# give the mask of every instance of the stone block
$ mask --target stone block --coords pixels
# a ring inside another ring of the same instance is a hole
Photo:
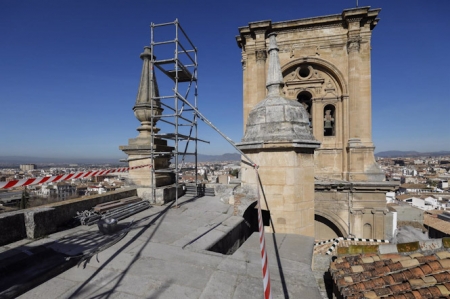
[[[438,249],[442,247],[442,239],[431,239],[433,240],[419,241],[419,245],[421,249],[421,250],[425,251],[426,250],[434,250]]]
[[[397,244],[398,253],[399,252],[411,252],[419,250],[420,246],[418,241],[416,242],[405,243]]]
[[[395,244],[382,244],[380,245],[379,246],[379,253],[382,254],[398,253],[397,245]]]
[[[26,238],[26,232],[24,219],[24,215],[23,211],[17,211],[13,212],[4,213],[0,214],[0,246],[7,244]]]
[[[50,233],[56,232],[58,223],[53,220],[57,217],[55,208],[42,207],[44,208],[36,208],[27,210],[24,214],[25,220],[26,233],[28,238],[32,239],[36,239],[45,236]]]
[[[151,204],[162,205],[168,202],[172,201],[176,199],[176,189],[175,185],[166,186],[160,187],[155,188],[155,195],[152,194],[153,190],[152,188],[137,188],[137,192],[138,196],[144,200],[148,200]],[[178,185],[178,197],[181,197],[185,192],[182,185]]]
[[[263,185],[283,185],[286,183],[285,174],[285,170],[282,168],[260,167],[259,172]]]

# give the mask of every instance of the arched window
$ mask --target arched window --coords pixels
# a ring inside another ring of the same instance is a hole
[[[363,238],[372,238],[372,225],[368,223],[366,223],[365,225],[364,223],[363,230]]]
[[[324,136],[335,136],[335,106],[333,105],[326,105],[324,109]]]
[[[311,111],[312,105],[312,94],[307,91],[303,91],[298,94],[297,99],[305,108],[308,114],[310,128],[312,128],[312,115]]]

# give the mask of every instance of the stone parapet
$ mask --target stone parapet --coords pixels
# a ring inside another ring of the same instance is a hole
[[[107,194],[96,195],[59,202],[39,207],[1,214],[0,217],[0,245],[4,245],[25,238],[36,239],[58,231],[58,229],[73,219],[79,212],[90,209],[98,204],[138,195],[135,188],[131,188],[118,191],[114,191]]]

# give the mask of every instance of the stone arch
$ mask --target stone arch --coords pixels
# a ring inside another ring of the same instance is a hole
[[[348,87],[345,78],[340,70],[331,63],[323,59],[315,57],[305,57],[296,59],[290,61],[282,67],[283,76],[287,70],[294,67],[298,65],[307,63],[313,65],[317,65],[322,68],[326,70],[330,76],[334,78],[334,79],[338,84],[342,93],[341,96],[348,95]]]
[[[337,229],[341,236],[345,237],[349,235],[348,230],[346,222],[339,218],[338,216],[327,211],[323,211],[315,209],[315,220],[316,222],[316,216],[320,216],[317,218],[321,217],[327,220],[327,223],[321,222],[327,225],[333,230]],[[333,224],[336,227],[330,227],[329,223]]]
[[[329,220],[328,219],[316,214],[314,218],[315,222],[315,238],[319,240],[332,239],[338,237],[345,237],[342,233],[334,223]]]
[[[372,238],[373,233],[372,229],[372,225],[369,223],[365,223],[363,227],[363,238]]]

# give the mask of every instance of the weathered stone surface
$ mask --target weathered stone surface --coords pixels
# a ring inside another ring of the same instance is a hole
[[[0,214],[0,246],[14,242],[21,239],[26,238],[26,232],[24,218],[24,214],[22,211],[4,213]]]
[[[26,237],[33,239],[48,235],[57,231],[59,227],[64,225],[75,217],[77,213],[85,210],[89,210],[94,206],[98,204],[116,200],[137,195],[136,189],[122,189],[120,190],[111,192],[107,194],[96,195],[68,200],[62,202],[58,202],[39,207],[22,210],[14,212],[4,213],[0,216],[0,229],[0,233],[2,229],[7,230],[12,225],[17,225],[16,231],[9,234],[5,239],[8,243],[19,240]]]
[[[316,176],[337,179],[372,181],[380,181],[384,179],[383,174],[375,163],[371,133],[371,98],[370,47],[372,30],[376,26],[379,10],[366,7],[345,10],[340,14],[273,23],[269,21],[252,22],[247,26],[239,28],[240,34],[237,38],[238,44],[242,51],[244,91],[244,126],[249,127],[244,140],[254,140],[257,127],[269,133],[265,139],[271,139],[270,134],[276,135],[277,129],[263,125],[276,119],[277,122],[290,121],[301,123],[302,127],[311,130],[316,140],[322,144],[315,154],[316,168]],[[285,84],[283,91],[287,99],[298,104],[302,103],[307,110],[286,109],[283,114],[277,106],[264,109],[254,109],[261,105],[265,95],[265,85],[261,83],[267,75],[274,74],[269,64],[270,59],[263,59],[265,52],[270,50],[269,33],[276,33],[279,51],[277,62],[281,65],[282,74],[281,78]],[[325,134],[325,119],[327,109],[331,118],[326,118],[331,122],[332,130],[331,134]]]

